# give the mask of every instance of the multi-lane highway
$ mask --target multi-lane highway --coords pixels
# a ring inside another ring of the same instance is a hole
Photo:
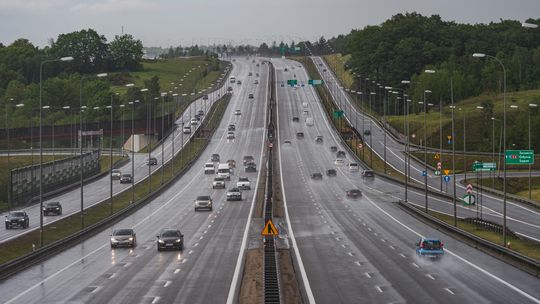
[[[306,273],[302,277],[310,302],[329,303],[517,303],[540,303],[540,292],[537,279],[498,260],[474,249],[419,222],[393,204],[403,192],[403,186],[389,182],[381,178],[363,179],[358,172],[352,173],[345,167],[334,166],[335,153],[330,152],[330,146],[337,146],[345,150],[334,131],[330,127],[317,96],[312,87],[293,88],[286,86],[278,87],[277,96],[279,129],[280,161],[285,198],[290,222],[289,232],[294,234],[301,260],[299,273]],[[414,251],[415,245],[420,236],[440,237],[444,242],[447,253],[442,261],[434,263],[417,258]],[[307,75],[297,62],[280,60],[275,60],[277,83],[295,78],[307,84]],[[345,193],[352,188],[360,189],[364,195],[358,199],[347,199]],[[411,191],[410,201],[421,203],[423,192]],[[324,173],[331,168],[337,169],[337,177],[327,177]],[[323,180],[311,180],[311,173],[323,172]],[[307,126],[304,119],[311,116],[315,122],[313,126]],[[296,132],[303,132],[306,136],[302,139],[296,137]],[[315,143],[315,137],[323,136],[323,143]],[[292,122],[293,116],[300,117],[300,122]],[[347,155],[347,161],[353,161],[351,155]]]
[[[265,129],[268,70],[267,64],[256,67],[253,62],[238,58],[233,64],[233,75],[242,80],[242,85],[232,84],[234,93],[221,123],[203,154],[188,172],[148,205],[108,229],[100,232],[78,245],[23,271],[0,284],[0,302],[5,303],[222,303],[227,299],[233,278],[233,274],[254,202],[258,173],[244,173],[242,155],[252,155],[260,169]],[[213,175],[205,175],[203,167],[213,153],[220,153],[221,163],[233,158],[238,164],[231,179],[227,184],[227,189],[237,182],[238,176],[248,176],[253,186],[251,191],[243,191],[243,201],[229,202],[225,200],[226,189],[212,189]],[[179,228],[185,236],[185,247],[183,251],[161,252],[156,251],[156,236],[163,227]],[[109,235],[113,229],[122,227],[135,228],[139,245],[133,249],[109,249]],[[210,212],[195,212],[193,202],[197,195],[211,195],[214,202],[214,210]],[[235,140],[226,140],[228,124],[236,124]],[[234,110],[241,110],[241,115],[234,115]],[[248,94],[254,94],[254,99],[248,99]],[[253,84],[257,78],[259,84]]]
[[[372,148],[379,157],[383,158],[385,147],[385,130],[369,116],[362,113],[354,106],[351,99],[339,84],[335,76],[324,60],[319,57],[311,57],[314,63],[333,97],[337,100],[341,100],[345,116],[354,127],[362,134],[364,130],[371,128],[371,135],[366,137],[366,144]],[[510,229],[519,234],[535,239],[540,241],[540,212],[530,207],[508,200],[507,209],[507,222]],[[401,173],[405,172],[405,159],[404,154],[405,146],[387,134],[386,139],[386,158],[388,165]],[[491,194],[483,193],[482,215],[485,219],[502,224],[503,208],[502,198]],[[435,199],[429,199],[429,208],[453,215],[453,203],[447,200]],[[410,166],[411,179],[420,184],[424,184],[422,173],[425,169],[423,164],[411,159]],[[474,217],[478,214],[476,206],[468,207],[462,206],[459,200],[457,215],[463,217]],[[434,172],[428,169],[428,185],[431,190],[439,191],[440,183],[440,177],[434,175]],[[457,182],[457,196],[458,200],[466,193],[466,188]],[[448,193],[453,194],[452,185],[450,181]],[[416,201],[418,205],[424,206],[425,201]],[[403,189],[400,197],[404,198]]]

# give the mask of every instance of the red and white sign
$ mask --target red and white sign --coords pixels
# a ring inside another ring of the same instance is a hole
[[[437,164],[437,169],[440,170],[441,170],[442,166],[442,164],[443,163],[439,162]]]
[[[473,186],[470,184],[467,185],[467,190],[466,190],[468,194],[471,194],[473,191]]]

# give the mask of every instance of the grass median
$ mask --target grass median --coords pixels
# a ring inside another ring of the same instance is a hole
[[[209,112],[210,118],[200,127],[205,129],[206,136],[192,139],[175,158],[174,163],[174,173],[171,161],[159,169],[152,173],[151,186],[149,186],[150,180],[146,179],[136,185],[133,191],[135,199],[133,204],[143,203],[142,199],[149,194],[149,187],[154,191],[164,184],[172,179],[198,157],[205,147],[210,139],[209,135],[213,132],[218,125],[230,99],[230,96],[225,96],[213,106]],[[108,200],[84,210],[84,227],[88,227],[105,219],[113,213],[119,212],[132,204],[132,190],[129,189],[113,197],[112,208],[109,200]],[[0,265],[4,263],[32,252],[34,248],[38,250],[40,243],[40,231],[36,230],[1,244],[0,245]],[[43,235],[43,246],[47,245],[67,237],[81,230],[82,226],[81,213],[79,212],[48,225],[44,226]]]

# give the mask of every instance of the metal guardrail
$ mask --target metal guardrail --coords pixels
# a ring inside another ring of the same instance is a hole
[[[503,226],[499,224],[483,219],[477,218],[476,218],[466,218],[463,220],[467,223],[475,225],[476,227],[487,231],[496,232],[502,235],[503,233]],[[507,228],[506,231],[507,235],[514,237],[519,238],[514,232]]]

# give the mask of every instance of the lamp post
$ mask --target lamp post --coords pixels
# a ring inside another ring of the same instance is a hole
[[[151,153],[151,145],[149,145],[148,148],[148,157],[147,161],[148,169],[148,193],[152,192],[151,191],[151,167],[150,163]],[[148,137],[150,134],[150,109],[150,104],[151,102],[148,93],[146,93],[147,111],[147,131]],[[144,88],[140,90],[142,92],[148,92],[148,88]],[[149,140],[149,144],[151,142],[150,138]]]
[[[386,144],[386,137],[387,137],[386,133],[387,128],[386,115],[386,109],[385,100],[387,104],[388,103],[387,98],[388,100],[388,90],[389,90],[393,89],[391,88],[393,87],[387,86],[384,87],[385,91],[385,95],[383,99],[383,121],[384,123],[383,128],[384,126],[383,134],[384,148],[383,152],[384,162],[384,172],[386,175],[387,171],[387,166],[386,149],[387,151]]]
[[[533,107],[535,110],[538,106],[538,104],[531,103],[530,105],[529,103],[528,128],[528,149],[531,150],[531,114]],[[529,191],[528,196],[530,201],[532,199],[531,186],[531,178],[532,180],[531,173],[531,164],[529,164],[528,167],[529,174],[528,179],[528,183]]]
[[[424,170],[425,170],[423,174],[424,176],[425,190],[425,212],[428,213],[428,184],[427,180],[428,176],[427,159],[427,128],[426,130],[427,124],[427,110],[426,93],[431,93],[431,91],[429,90],[424,90],[423,95],[423,102],[419,102],[419,104],[422,104],[424,109],[424,139],[423,137],[424,145],[424,166],[425,164]]]
[[[174,176],[174,168],[175,154],[174,143],[175,139],[176,119],[176,109],[179,93],[175,93],[172,95],[174,99],[173,104],[173,124],[172,129],[171,148],[171,167],[172,175],[170,176]]]
[[[161,113],[161,132],[162,136],[161,145],[161,181],[161,185],[163,184],[164,176],[164,166],[165,162],[164,161],[164,107],[165,97],[168,93],[161,93],[162,102]]]
[[[113,157],[112,153],[113,147],[113,104],[114,96],[120,94],[118,93],[114,93],[116,94],[111,94],[110,99],[110,105],[105,107],[110,109],[110,139],[109,156],[110,160],[109,163],[110,167],[109,169],[110,189],[110,213],[112,216],[113,210],[113,184],[112,179],[113,161]]]
[[[506,70],[504,65],[501,60],[494,56],[488,55],[481,53],[474,53],[472,56],[476,58],[480,58],[487,57],[493,59],[500,64],[503,71],[503,155],[506,155]],[[506,215],[507,190],[506,187],[506,157],[504,157],[503,172],[503,246],[507,247]]]
[[[5,115],[6,117],[5,122],[6,126],[7,144],[7,162],[8,176],[8,180],[7,187],[8,185],[7,194],[7,198],[8,210],[11,210],[11,192],[12,180],[11,176],[10,155],[10,136],[9,121],[9,117],[8,113],[9,107],[14,100],[14,98],[10,98],[8,103],[7,101],[5,107]],[[20,107],[24,106],[23,102],[18,104],[16,104],[16,107]]]

